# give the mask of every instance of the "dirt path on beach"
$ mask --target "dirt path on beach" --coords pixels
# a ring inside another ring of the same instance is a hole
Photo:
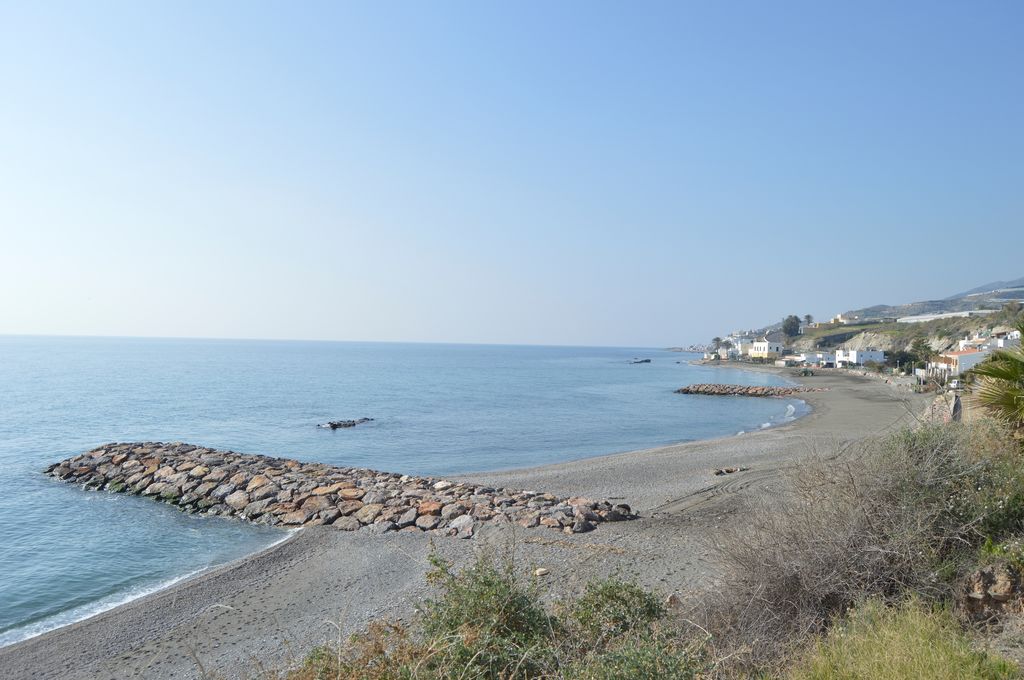
[[[623,500],[643,515],[638,521],[603,524],[594,532],[569,536],[549,530],[489,527],[473,540],[433,539],[424,534],[343,532],[322,527],[304,529],[289,540],[266,551],[70,626],[0,649],[0,675],[11,680],[54,678],[217,678],[249,678],[261,668],[279,669],[302,659],[314,646],[338,639],[377,617],[408,617],[416,601],[429,593],[423,578],[432,544],[439,553],[460,563],[472,558],[474,550],[505,550],[514,541],[517,558],[526,566],[543,566],[551,571],[544,581],[555,592],[574,588],[595,576],[622,573],[664,593],[695,594],[706,588],[712,567],[699,539],[727,520],[738,499],[769,493],[784,466],[815,450],[827,451],[910,422],[923,410],[928,399],[873,379],[846,374],[804,378],[805,385],[830,389],[804,395],[813,412],[791,424],[744,435],[600,457],[530,469],[468,475],[462,479],[554,493]],[[667,394],[666,398],[706,399],[711,409],[719,399],[744,400],[750,397],[697,397]],[[717,477],[714,470],[727,467],[750,467],[748,471]]]

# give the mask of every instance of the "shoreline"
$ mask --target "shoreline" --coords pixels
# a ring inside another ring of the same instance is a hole
[[[411,535],[358,536],[316,527],[297,532],[265,549],[93,616],[0,648],[0,664],[12,669],[12,677],[87,677],[98,672],[114,677],[197,677],[195,658],[222,674],[243,673],[257,649],[270,663],[293,663],[281,640],[302,640],[304,650],[335,637],[339,631],[322,623],[332,619],[330,601],[346,602],[345,633],[383,615],[401,615],[427,591],[422,581],[430,541]],[[761,494],[774,473],[795,451],[779,452],[779,447],[804,450],[815,440],[824,442],[854,439],[891,427],[907,415],[892,408],[902,398],[884,384],[855,376],[830,376],[820,379],[841,389],[802,395],[811,411],[796,420],[753,432],[634,451],[612,453],[528,468],[452,475],[454,479],[594,497],[622,498],[644,515],[639,521],[601,525],[598,531],[579,536],[545,535],[519,537],[528,561],[572,564],[581,573],[623,568],[658,588],[680,577],[686,583],[672,586],[676,592],[698,589],[708,570],[696,541],[709,511],[720,513],[737,494]],[[435,548],[446,557],[460,562],[472,551],[455,539],[441,540]],[[212,621],[242,617],[228,643]],[[712,476],[713,468],[744,464],[753,470],[719,479]],[[845,422],[835,417],[843,403],[869,408]],[[496,531],[482,542],[496,548],[508,540],[508,532]],[[60,657],[78,656],[85,674],[76,676]],[[294,625],[270,620],[286,610],[297,619]],[[606,559],[580,561],[578,556],[600,549]],[[190,639],[200,629],[209,631],[210,645]],[[655,560],[648,544],[651,539],[663,542]],[[262,623],[236,612],[262,611]],[[664,533],[665,525],[673,530],[668,541]],[[787,369],[763,367],[779,374]]]
[[[230,569],[251,558],[257,557],[278,547],[297,537],[298,529],[282,529],[283,536],[256,551],[223,563],[201,568],[176,577],[172,577],[145,589],[141,593],[106,604],[102,604],[103,599],[90,604],[97,609],[81,617],[34,633],[9,643],[0,645],[0,651],[51,633],[56,633],[89,621],[94,618],[123,607],[127,607],[138,601],[166,592],[178,587],[186,587],[195,580],[213,575],[222,570]],[[49,618],[57,617],[66,612],[59,612],[37,622],[41,623]]]
[[[99,604],[102,600],[92,604],[97,608],[79,618],[33,633],[12,642],[0,645],[0,651],[47,634],[56,632],[88,621],[93,618],[178,587],[186,587],[193,581],[215,573],[223,569],[231,568],[248,559],[255,558],[296,537],[299,527],[286,528],[282,526],[285,536],[256,551],[227,562],[193,571],[171,578],[144,590],[138,594],[130,597],[118,599],[108,605]],[[480,479],[499,474],[526,474],[552,466],[579,464],[587,461],[701,442],[708,442],[751,434],[790,425],[809,415],[814,409],[801,397],[790,396],[782,399],[783,403],[797,402],[805,407],[802,413],[799,407],[789,420],[771,421],[766,428],[764,424],[757,428],[705,439],[676,440],[645,449],[626,449],[584,456],[541,465],[469,471],[446,476],[457,480]],[[788,384],[799,385],[791,376],[783,376],[784,369],[778,367],[758,366],[745,366],[726,366],[732,368],[754,372],[774,373],[785,379]],[[533,490],[547,492],[546,488]],[[60,616],[63,612],[52,616]]]
[[[224,563],[192,571],[166,580],[129,597],[121,597],[107,604],[102,604],[102,600],[92,603],[94,607],[80,617],[39,631],[5,644],[0,644],[0,650],[54,632],[76,625],[115,609],[127,606],[135,602],[158,594],[176,587],[185,587],[192,581],[214,573],[220,570],[230,568],[245,560],[256,557],[288,541],[293,540],[301,527],[282,528],[286,535],[256,551]],[[803,409],[796,407],[793,416],[781,416],[784,420],[772,421],[757,428],[726,435],[704,439],[676,440],[645,449],[626,449],[574,458],[538,466],[503,468],[487,470],[473,470],[449,476],[455,479],[485,477],[490,474],[509,473],[526,473],[552,465],[575,464],[606,457],[625,455],[662,448],[735,437],[764,431],[792,424],[811,413],[812,409],[801,397],[789,396],[780,400],[788,405],[793,402],[803,405]],[[775,371],[760,371],[782,374],[783,368]],[[787,384],[800,384],[788,378]],[[62,612],[52,616],[57,617],[66,612]],[[743,370],[747,367],[733,367]]]

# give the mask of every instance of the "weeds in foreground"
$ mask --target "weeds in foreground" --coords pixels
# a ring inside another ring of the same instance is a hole
[[[927,678],[931,680],[1006,680],[1022,677],[1016,666],[1000,658],[976,649],[948,609],[929,607],[915,598],[894,606],[888,606],[879,599],[873,599],[849,611],[844,619],[823,638],[810,646],[786,676],[791,680],[844,680],[848,679],[905,680],[912,678]]]
[[[735,655],[736,663],[747,668],[777,668],[811,635],[823,633],[856,602],[872,597],[895,602],[909,594],[940,602],[953,599],[959,581],[976,565],[979,549],[986,540],[1000,542],[1020,532],[1024,523],[1024,470],[1019,447],[1000,430],[945,425],[904,431],[830,458],[820,457],[800,463],[789,476],[786,493],[747,508],[747,523],[716,536],[715,546],[726,567],[722,596],[708,606],[704,625],[716,633],[716,649],[720,655]]]
[[[412,628],[398,623],[375,623],[337,650],[321,649],[312,654],[302,668],[290,675],[291,680],[323,680],[502,679],[563,678],[567,680],[607,680],[627,678],[664,678],[668,680],[693,680],[710,668],[702,642],[689,642],[669,618],[657,597],[632,583],[614,579],[592,582],[581,596],[550,612],[544,607],[537,582],[518,575],[511,561],[497,562],[484,555],[459,573],[437,557],[430,558],[434,568],[427,577],[438,589],[438,596],[423,605]]]

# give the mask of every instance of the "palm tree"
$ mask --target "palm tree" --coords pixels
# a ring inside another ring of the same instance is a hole
[[[980,402],[991,414],[1015,427],[1024,427],[1024,347],[1019,346],[1013,348],[996,350],[989,359],[972,369],[973,373],[981,377],[981,383],[978,395]],[[1016,327],[1024,334],[1024,321]]]
[[[717,336],[712,339],[713,347],[717,349],[721,344],[722,340],[722,338]]]

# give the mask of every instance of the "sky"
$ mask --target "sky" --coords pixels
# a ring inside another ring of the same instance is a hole
[[[825,318],[850,308],[943,297],[994,280],[1024,277],[1024,39],[1024,4],[1017,2],[505,2],[0,2],[0,334],[98,335],[650,346],[684,345],[795,314]]]

